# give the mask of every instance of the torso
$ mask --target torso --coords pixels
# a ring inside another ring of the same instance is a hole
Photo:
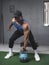
[[[13,23],[17,30],[22,31],[23,30],[22,26],[25,21],[25,20],[24,18],[21,22],[21,24],[19,24],[15,19],[14,23]]]

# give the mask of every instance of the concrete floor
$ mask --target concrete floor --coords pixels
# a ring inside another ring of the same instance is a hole
[[[37,53],[44,54],[49,54],[49,46],[39,46],[37,50],[39,52]],[[3,51],[8,52],[9,48],[8,49],[8,44],[2,44],[4,43],[0,44],[0,51]],[[13,51],[14,52],[19,52],[21,48],[20,45],[21,44],[14,44]],[[31,47],[27,47],[28,53],[33,53],[33,49]]]

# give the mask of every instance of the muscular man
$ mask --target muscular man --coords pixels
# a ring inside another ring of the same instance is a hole
[[[28,22],[23,18],[22,13],[21,11],[16,11],[15,16],[12,18],[11,23],[8,29],[9,31],[13,25],[15,26],[17,30],[15,31],[9,40],[9,53],[3,58],[7,59],[11,57],[12,56],[13,56],[12,50],[14,43],[15,40],[21,36],[24,35],[24,45],[22,49],[23,52],[26,48],[28,43],[27,44],[28,40],[28,38],[33,49],[35,54],[34,53],[34,57],[36,61],[40,61],[40,58],[36,50],[37,49],[37,45],[33,37],[31,30],[29,29]]]

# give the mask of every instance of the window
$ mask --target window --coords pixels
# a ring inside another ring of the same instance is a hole
[[[44,26],[49,26],[49,2],[44,2]]]

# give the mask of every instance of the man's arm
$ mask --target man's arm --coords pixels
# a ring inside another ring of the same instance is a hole
[[[28,43],[28,39],[29,33],[28,23],[27,22],[23,24],[23,28],[24,34],[24,43],[23,50],[26,49]]]
[[[13,17],[11,21],[11,22],[8,28],[8,32],[10,30],[13,25],[14,19]]]
[[[8,32],[10,30],[13,24],[11,23],[8,28]]]

